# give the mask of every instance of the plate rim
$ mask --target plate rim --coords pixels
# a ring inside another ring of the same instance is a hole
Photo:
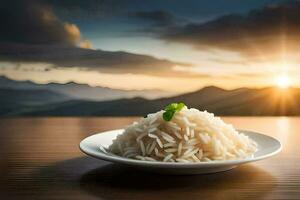
[[[84,143],[93,137],[97,135],[104,134],[104,133],[108,134],[110,132],[121,132],[125,129],[114,129],[95,133],[83,139],[79,144],[79,149],[84,153],[89,156],[102,160],[110,162],[117,163],[134,166],[153,167],[177,168],[206,167],[211,167],[240,165],[246,163],[253,162],[265,159],[276,155],[281,152],[282,146],[281,142],[277,139],[271,136],[260,133],[255,131],[242,129],[237,129],[238,132],[243,132],[254,134],[259,135],[274,141],[278,143],[279,148],[272,152],[267,154],[255,157],[251,157],[243,159],[229,160],[215,161],[195,163],[162,162],[160,161],[146,161],[126,158],[119,156],[111,156],[101,152],[100,150],[96,153],[86,150]]]

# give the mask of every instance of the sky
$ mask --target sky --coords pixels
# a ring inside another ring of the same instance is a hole
[[[29,80],[39,83],[46,83],[50,82],[65,83],[69,81],[113,88],[130,90],[157,89],[182,93],[199,89],[206,86],[213,85],[228,89],[243,87],[249,87],[256,88],[277,85],[285,81],[295,87],[300,87],[299,51],[300,47],[300,1],[250,0],[201,0],[189,0],[185,1],[177,0],[84,0],[20,0],[12,1],[4,0],[0,7],[0,74],[15,80]]]

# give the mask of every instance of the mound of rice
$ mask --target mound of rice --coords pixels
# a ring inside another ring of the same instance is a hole
[[[218,160],[222,160],[239,159],[251,156],[257,149],[257,144],[247,136],[242,133],[237,132],[232,125],[224,123],[219,117],[215,117],[213,113],[203,112],[193,108],[189,109],[185,107],[180,111],[175,114],[170,122],[163,119],[163,110],[156,113],[148,114],[146,118],[141,119],[139,122],[135,122],[126,128],[122,134],[118,135],[109,148],[109,151],[120,156],[135,159],[150,161],[177,162],[185,163],[204,162]]]

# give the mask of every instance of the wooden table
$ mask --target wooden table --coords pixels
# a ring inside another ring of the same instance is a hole
[[[246,164],[230,171],[207,175],[181,176],[158,175],[137,171],[132,169],[87,157],[79,151],[78,144],[82,139],[91,134],[106,130],[120,128],[136,119],[127,118],[34,118],[0,119],[0,199],[93,199],[186,199],[289,199],[300,199],[300,118],[272,117],[224,117],[225,121],[231,123],[236,127],[258,131],[278,138],[283,144],[283,151],[278,155],[269,159],[250,164]]]

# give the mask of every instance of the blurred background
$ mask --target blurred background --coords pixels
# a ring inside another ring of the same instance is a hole
[[[0,116],[127,116],[144,115],[161,109],[170,102],[183,102],[189,106],[223,115],[300,115],[300,50],[300,1],[252,0],[204,0],[200,1],[196,0],[83,0],[3,0],[0,7]]]

